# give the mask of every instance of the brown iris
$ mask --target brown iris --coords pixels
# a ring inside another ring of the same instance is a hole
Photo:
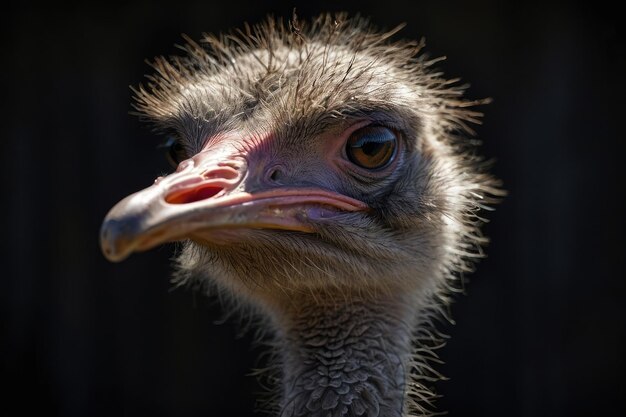
[[[384,126],[370,125],[357,130],[351,134],[346,144],[346,153],[350,161],[362,168],[373,170],[382,168],[388,165],[393,159],[396,153],[397,143],[397,136],[394,131]]]

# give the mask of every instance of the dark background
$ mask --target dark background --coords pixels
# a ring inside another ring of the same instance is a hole
[[[260,349],[251,347],[251,335],[238,336],[238,323],[215,324],[223,315],[217,302],[187,289],[169,290],[171,246],[134,256],[120,264],[110,264],[99,254],[98,237],[99,224],[110,207],[124,196],[148,185],[169,167],[155,146],[161,140],[130,115],[130,85],[137,85],[150,70],[144,59],[175,53],[183,32],[197,39],[202,32],[216,32],[258,20],[269,12],[289,18],[294,3],[302,19],[326,10],[359,11],[384,28],[407,22],[402,38],[426,38],[428,52],[450,57],[440,65],[447,75],[470,82],[469,98],[493,97],[479,134],[484,143],[480,153],[497,160],[494,170],[511,193],[485,227],[492,241],[485,259],[451,310],[458,324],[440,326],[452,339],[439,353],[446,364],[438,368],[451,380],[438,384],[440,410],[448,410],[451,416],[625,416],[625,231],[624,140],[626,49],[618,11],[596,1],[586,6],[550,3],[515,5],[500,1],[407,3],[384,1],[368,3],[280,2],[136,2],[103,6],[74,4],[40,7],[25,3],[2,11],[2,117],[1,136],[3,267],[0,290],[0,374],[4,387],[0,393],[0,415],[28,415],[32,410],[51,416],[251,416],[258,383],[248,374]]]

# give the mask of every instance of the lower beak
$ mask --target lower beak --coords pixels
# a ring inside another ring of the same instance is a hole
[[[211,230],[234,228],[280,229],[310,233],[314,231],[312,220],[342,212],[362,211],[368,209],[365,203],[337,193],[319,188],[276,188],[256,193],[240,192],[241,187],[235,187],[234,174],[220,166],[214,170],[183,170],[156,181],[154,185],[127,197],[114,206],[105,217],[101,230],[101,247],[106,258],[115,262],[123,260],[133,252],[147,250],[162,243],[202,236],[202,240],[207,240]]]

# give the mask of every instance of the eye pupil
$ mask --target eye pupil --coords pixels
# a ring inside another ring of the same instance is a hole
[[[363,153],[369,156],[373,156],[377,154],[381,149],[384,145],[385,144],[373,142],[368,142],[361,146],[361,151],[362,149]]]
[[[158,147],[164,149],[166,158],[168,162],[173,168],[177,167],[179,163],[186,159],[187,159],[185,147],[174,137],[168,137],[164,143]]]
[[[346,153],[349,160],[356,165],[370,170],[381,169],[388,165],[395,157],[397,145],[397,134],[392,130],[383,126],[367,126],[352,133],[346,144]]]

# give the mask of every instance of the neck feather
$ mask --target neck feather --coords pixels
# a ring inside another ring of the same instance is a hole
[[[388,416],[401,417],[406,411],[406,384],[410,372],[411,342],[415,314],[408,302],[375,299],[339,300],[329,297],[311,298],[293,302],[281,314],[279,339],[283,347],[282,368],[283,379],[281,409],[281,416]]]

